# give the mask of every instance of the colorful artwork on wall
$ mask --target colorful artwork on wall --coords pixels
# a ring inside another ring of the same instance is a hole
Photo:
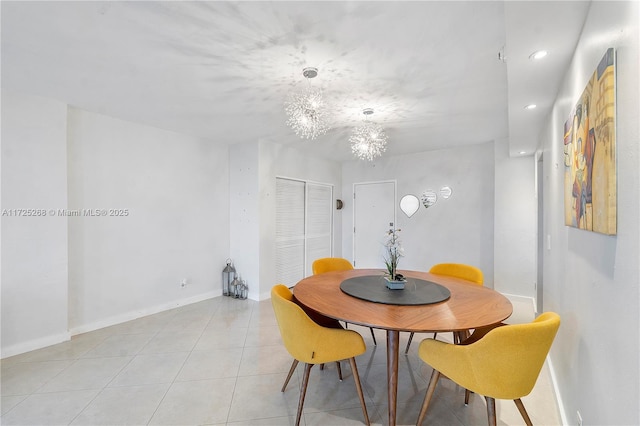
[[[606,52],[586,86],[564,127],[565,189],[565,224],[577,228],[609,235],[616,235],[617,199],[616,168],[615,95],[615,50],[611,48]]]

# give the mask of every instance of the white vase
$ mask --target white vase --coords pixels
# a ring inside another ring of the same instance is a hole
[[[406,283],[406,279],[400,280],[393,280],[389,277],[385,277],[387,289],[388,288],[392,290],[397,290],[404,289]]]

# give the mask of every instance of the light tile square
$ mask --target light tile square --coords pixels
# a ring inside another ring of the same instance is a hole
[[[180,352],[178,353],[140,355],[136,356],[110,383],[108,387],[140,385],[160,383],[172,383],[182,367],[189,353],[187,352]]]
[[[224,349],[216,349],[205,351],[193,351],[184,364],[176,380],[181,381],[212,379],[231,377],[235,378],[238,374],[238,370],[243,350],[242,348],[228,348]]]
[[[168,389],[169,384],[157,384],[151,385],[111,388],[106,388],[75,418],[71,424],[80,426],[95,425],[140,425],[147,424],[153,415]]]
[[[107,337],[103,342],[93,349],[84,354],[83,358],[119,357],[131,356],[137,354],[154,336],[154,334],[145,333],[147,334],[118,334]]]
[[[18,395],[16,396],[2,396],[0,399],[0,411],[1,409],[0,415],[3,415],[13,408],[29,396],[27,395]]]
[[[168,391],[149,424],[154,425],[192,425],[213,424],[217,423],[224,424],[227,420],[236,378],[228,378],[226,379],[203,380],[174,383]]]
[[[0,393],[2,396],[31,394],[35,392],[53,378],[59,374],[74,362],[67,359],[63,361],[45,361],[13,364],[7,367],[3,365],[1,371]]]
[[[285,392],[280,391],[287,374],[268,374],[254,376],[238,377],[236,384],[228,420],[233,421],[241,421],[254,420],[263,418],[296,416],[299,391],[298,383],[290,383]]]
[[[144,347],[138,354],[156,354],[178,352],[190,352],[194,347],[201,335],[201,331],[187,331],[177,332],[163,331],[154,336]]]
[[[242,359],[240,365],[239,376],[247,376],[252,375],[288,372],[291,366],[293,359],[282,344],[275,346],[245,347],[242,355]]]
[[[132,359],[132,357],[111,357],[107,358],[90,358],[78,360],[37,391],[40,393],[95,389],[99,390],[106,386]]]
[[[2,417],[2,424],[7,426],[12,425],[65,425],[70,423],[95,397],[99,392],[99,390],[85,390],[81,391],[76,391],[60,392],[41,394],[32,394]]]

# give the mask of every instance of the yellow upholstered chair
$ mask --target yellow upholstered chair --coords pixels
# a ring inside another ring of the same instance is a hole
[[[328,272],[337,271],[345,271],[354,269],[351,263],[346,259],[342,258],[330,257],[325,258],[320,258],[315,260],[312,264],[312,271],[314,275]],[[375,346],[377,343],[374,332],[372,328],[370,328],[371,335]]]
[[[338,271],[345,271],[354,269],[351,263],[346,259],[342,258],[330,257],[325,258],[320,258],[315,260],[312,264],[312,270],[314,275],[323,273],[327,272]]]
[[[449,276],[463,279],[470,282],[470,283],[482,286],[483,284],[483,272],[478,268],[470,265],[455,263],[442,263],[434,265],[430,270],[429,273],[439,275]],[[412,331],[406,346],[405,353],[408,353],[414,334]],[[454,334],[454,342],[459,344],[459,335]],[[437,333],[434,333],[434,339]]]
[[[451,263],[442,263],[433,265],[429,272],[433,274],[449,276],[460,278],[479,285],[483,285],[483,272],[478,268],[467,264]]]
[[[495,399],[513,399],[527,425],[531,425],[531,421],[520,398],[529,394],[534,386],[560,325],[560,316],[552,312],[545,312],[531,323],[499,326],[476,331],[462,344],[456,345],[432,339],[424,339],[419,346],[419,356],[426,363],[434,368],[417,424],[422,424],[430,401],[439,378],[442,374],[466,389],[484,396],[487,402],[487,408],[489,425],[496,425]]]
[[[308,317],[302,308],[293,302],[293,293],[285,286],[280,284],[273,287],[271,291],[271,299],[276,318],[285,347],[294,359],[293,363],[281,391],[284,392],[289,381],[299,361],[305,362],[305,370],[301,387],[295,426],[300,424],[301,416],[311,368],[315,365],[349,359],[356,387],[363,411],[366,424],[370,424],[363,393],[355,361],[355,357],[365,352],[366,347],[361,335],[355,331],[335,328],[322,327]]]

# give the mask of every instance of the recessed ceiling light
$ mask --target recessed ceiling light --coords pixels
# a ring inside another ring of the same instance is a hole
[[[519,154],[521,155],[525,155],[526,153],[526,151],[520,151]]]
[[[538,106],[535,104],[529,104],[524,107],[524,109],[531,110],[536,108]]]
[[[538,60],[543,58],[548,55],[548,51],[544,50],[540,50],[533,53],[529,56],[529,59],[534,60]]]

